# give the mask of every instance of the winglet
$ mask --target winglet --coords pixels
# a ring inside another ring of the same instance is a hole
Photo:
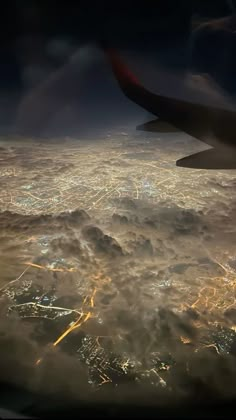
[[[139,81],[138,80],[134,75],[127,67],[119,57],[116,53],[114,49],[110,48],[105,48],[104,51],[108,58],[111,64],[114,73],[120,85],[123,86],[128,84],[135,85],[140,85]]]

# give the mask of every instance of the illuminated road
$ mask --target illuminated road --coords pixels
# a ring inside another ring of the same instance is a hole
[[[66,330],[57,338],[53,344],[54,347],[61,343],[62,340],[70,334],[70,333],[76,329],[80,328],[84,324],[93,316],[94,316],[92,311],[95,305],[94,300],[99,287],[99,285],[98,284],[93,290],[90,296],[86,296],[84,299],[82,307],[80,310],[80,315],[78,319],[74,322],[72,322]],[[109,277],[101,279],[103,273],[100,273],[93,276],[92,277],[92,282],[96,282],[96,285],[101,280],[101,285],[104,285],[104,283],[112,281]],[[84,312],[83,308],[85,305],[91,309],[87,312]],[[39,359],[36,361],[36,365],[40,364],[42,360],[43,359]],[[38,266],[34,264],[29,264],[34,267],[37,266],[37,268],[42,268],[42,266]]]

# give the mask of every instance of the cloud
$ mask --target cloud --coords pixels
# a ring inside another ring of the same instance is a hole
[[[78,238],[74,237],[73,239],[73,233],[69,238],[65,236],[61,236],[54,239],[50,242],[50,246],[52,250],[52,251],[56,252],[58,251],[65,257],[75,257],[79,258],[83,257],[83,250],[81,246],[81,243]]]
[[[103,232],[99,227],[95,226],[86,226],[83,230],[83,234],[85,238],[89,241],[90,241],[96,252],[100,253],[104,253],[107,256],[122,256],[123,252],[121,247],[115,239],[108,235],[103,233]]]
[[[23,231],[38,230],[45,228],[56,231],[62,229],[66,230],[80,227],[80,226],[89,221],[90,217],[84,210],[78,210],[78,209],[71,212],[63,212],[56,215],[52,215],[48,214],[44,215],[23,215],[6,211],[1,213],[0,224],[1,227],[11,230]]]

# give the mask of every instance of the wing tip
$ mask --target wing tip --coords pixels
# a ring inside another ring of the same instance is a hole
[[[176,161],[176,166],[179,167],[192,169],[219,170],[236,170],[236,158],[231,155],[224,155],[221,150],[213,149],[207,149],[207,150],[187,156],[180,159]]]
[[[107,45],[105,42],[101,41],[99,44],[104,53],[107,57],[111,65],[114,74],[118,81],[121,85],[130,85],[128,84],[135,85],[140,85],[139,81],[136,77],[129,69],[120,57],[115,49]]]

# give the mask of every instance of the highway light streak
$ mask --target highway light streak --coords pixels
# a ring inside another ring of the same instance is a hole
[[[44,309],[56,310],[61,311],[67,311],[74,312],[78,314],[82,313],[81,312],[75,309],[63,307],[52,306],[44,305],[34,302],[26,302],[28,303],[16,304],[10,307],[11,308],[18,308],[28,306],[32,306]]]
[[[74,324],[69,327],[65,332],[58,337],[58,338],[53,344],[54,347],[58,345],[63,339],[75,329],[79,328],[80,327],[91,318],[92,314],[91,312],[86,313],[88,314],[84,314],[84,313],[80,316],[78,320],[74,322]]]
[[[88,312],[84,312],[83,309],[82,309],[79,317],[74,323],[70,324],[68,328],[60,335],[52,345],[55,347],[71,333],[71,332],[85,324],[92,316],[92,312],[90,309]],[[95,287],[92,292],[91,297],[87,296],[84,298],[82,307],[89,301],[89,304],[90,308],[94,308],[94,299],[98,289]],[[92,276],[93,280],[97,280],[101,278],[102,273],[98,273],[100,274]],[[38,365],[41,363],[42,359],[38,359],[35,364]],[[111,281],[109,277],[105,277],[106,282],[107,280]],[[106,382],[108,381],[104,378],[103,378]],[[42,268],[41,266],[38,267]],[[102,281],[101,284],[103,284]]]
[[[90,311],[86,313],[82,312],[79,318],[71,325],[68,328],[65,332],[61,334],[53,344],[54,347],[58,345],[64,338],[74,330],[80,327],[89,320],[92,316],[92,312]],[[92,293],[92,294],[90,298],[90,307],[93,308],[94,306],[94,298],[98,289],[95,288]],[[84,300],[83,304],[85,304],[87,300],[87,295]]]
[[[92,316],[92,312],[87,312],[89,313],[81,313],[78,319],[63,332],[56,340],[52,345],[55,347],[67,336],[74,330],[81,327],[81,326],[89,320]],[[42,359],[43,358],[41,358],[37,360],[35,364],[38,365],[41,363]]]
[[[74,272],[78,271],[77,269],[73,267],[69,268],[54,268],[47,266],[45,266],[29,262],[26,262],[25,265],[35,268],[51,271],[56,272]]]
[[[90,296],[85,296],[83,301],[82,308],[79,312],[80,314],[79,318],[73,323],[69,325],[67,329],[58,337],[52,345],[55,347],[65,339],[71,332],[85,324],[88,320],[92,318],[93,314],[91,309],[93,309],[95,305],[94,299],[99,288],[98,288],[97,284],[100,279],[99,287],[106,283],[111,282],[111,278],[108,276],[104,276],[102,272],[99,273],[91,276],[91,280],[96,282],[96,286],[94,287]],[[101,375],[102,383],[111,382],[110,378]],[[45,267],[40,265],[34,264],[28,264],[36,268],[44,269]],[[82,309],[86,304],[89,304],[90,311],[86,312]],[[35,364],[36,366],[40,364],[43,358],[39,358]]]

